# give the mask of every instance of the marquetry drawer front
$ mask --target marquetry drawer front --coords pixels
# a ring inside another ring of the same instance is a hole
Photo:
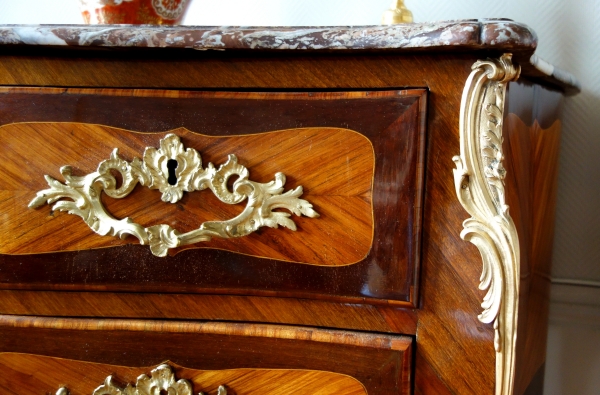
[[[233,395],[253,394],[384,395],[410,393],[411,339],[403,336],[375,335],[294,327],[213,323],[209,324],[187,324],[143,321],[33,319],[3,318],[0,322],[0,369],[0,389],[2,393],[16,393],[20,395],[49,394],[93,395],[124,394],[153,395],[165,393],[172,395],[196,395],[201,391],[205,394]],[[129,384],[137,392],[124,392]]]
[[[0,229],[0,280],[4,288],[62,289],[207,292],[326,297],[414,302],[420,244],[425,92],[421,90],[372,92],[302,93],[231,93],[136,90],[80,90],[5,88],[0,92],[0,146],[3,150],[0,207],[3,219]]]
[[[21,395],[46,394],[50,388],[56,389],[56,395],[80,394],[101,395],[123,394],[127,386],[137,390],[137,394],[154,395],[151,388],[156,388],[163,393],[178,395],[189,395],[204,394],[230,395],[237,394],[273,395],[296,394],[367,395],[364,386],[357,380],[341,374],[319,371],[284,369],[232,369],[216,371],[206,371],[181,367],[169,362],[164,363],[154,367],[140,368],[77,361],[29,354],[9,353],[0,353],[0,364],[7,370],[18,370],[19,374],[35,377],[26,383],[10,374],[1,379],[4,383],[0,384],[4,390],[12,391]]]

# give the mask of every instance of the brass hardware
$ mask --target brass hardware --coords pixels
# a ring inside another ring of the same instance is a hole
[[[404,4],[404,0],[394,0],[391,4],[389,9],[384,12],[382,16],[382,25],[388,25],[404,23],[413,23],[413,17],[412,12],[408,10]]]
[[[33,208],[56,202],[53,206],[54,211],[59,210],[80,216],[93,231],[99,234],[123,237],[133,234],[143,245],[149,244],[153,255],[164,257],[170,248],[208,241],[213,237],[229,238],[245,236],[264,226],[276,228],[280,225],[295,231],[296,226],[289,213],[271,210],[278,208],[283,208],[298,216],[303,215],[313,218],[320,216],[308,201],[299,198],[303,192],[302,186],[284,192],[285,174],[276,173],[273,181],[264,184],[250,181],[248,169],[237,162],[236,155],[229,155],[227,161],[217,169],[210,162],[204,170],[199,152],[190,148],[185,150],[177,135],[169,134],[160,141],[160,148],[146,147],[142,161],[135,157],[130,163],[118,157],[118,149],[114,149],[109,159],[101,162],[96,172],[81,177],[73,176],[71,166],[64,166],[59,170],[67,182],[63,184],[49,176],[45,176],[50,189],[39,191],[28,207]],[[164,202],[176,203],[187,192],[209,189],[224,203],[237,204],[247,199],[247,206],[238,216],[230,220],[205,222],[197,229],[187,233],[181,233],[167,225],[162,224],[145,228],[128,218],[118,220],[107,212],[101,203],[101,191],[113,198],[124,198],[133,190],[137,183],[160,191]],[[118,189],[111,170],[117,170],[122,176],[122,184]],[[169,179],[169,163],[176,160],[175,180]],[[238,176],[230,192],[226,182],[233,176]],[[58,200],[64,198],[72,199],[72,201]]]
[[[175,381],[175,376],[168,364],[162,364],[151,371],[151,378],[144,374],[137,378],[135,387],[128,383],[124,389],[114,383],[112,374],[105,378],[105,382],[93,391],[92,395],[152,395],[160,393],[164,391],[170,395],[193,395],[192,385],[188,380],[182,379]],[[70,395],[66,387],[62,387],[57,391],[56,395]],[[227,389],[222,385],[218,387],[218,395],[227,395]],[[205,395],[201,391],[198,395]]]
[[[514,386],[515,359],[520,271],[519,241],[516,229],[505,202],[504,180],[506,171],[503,166],[502,137],[503,110],[507,83],[518,79],[520,68],[512,65],[511,54],[504,54],[497,60],[476,61],[464,87],[461,104],[459,129],[460,137],[460,155],[453,158],[457,168],[453,170],[456,192],[460,203],[472,217],[464,221],[461,237],[478,247],[483,261],[483,270],[479,288],[488,291],[483,300],[482,306],[484,310],[478,317],[482,323],[493,323],[495,331],[496,371],[496,395],[512,395]]]

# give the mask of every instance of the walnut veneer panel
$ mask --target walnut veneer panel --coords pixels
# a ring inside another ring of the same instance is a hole
[[[365,258],[371,247],[373,234],[372,184],[375,159],[370,141],[360,134],[346,129],[322,128],[300,128],[246,136],[214,137],[194,134],[184,129],[169,131],[181,138],[184,147],[197,149],[201,156],[204,169],[212,162],[217,168],[231,154],[236,154],[239,163],[250,170],[250,180],[262,183],[269,183],[279,171],[286,175],[285,191],[303,186],[302,198],[309,201],[320,214],[319,218],[291,217],[298,227],[297,233],[281,227],[277,229],[265,227],[247,236],[228,239],[214,238],[210,241],[180,248],[206,247],[220,249],[255,256],[294,262],[328,266],[353,264]],[[44,205],[38,209],[27,209],[25,204],[36,196],[36,192],[50,188],[42,175],[46,174],[64,183],[59,168],[66,164],[72,166],[75,176],[93,173],[101,162],[108,159],[113,148],[119,148],[119,157],[129,162],[141,157],[146,147],[158,147],[163,134],[142,134],[98,125],[69,123],[23,123],[0,126],[0,143],[4,153],[0,169],[6,176],[0,182],[0,210],[5,216],[0,232],[3,243],[0,247],[0,254],[29,254],[64,251],[86,250],[138,242],[133,236],[122,240],[116,237],[96,235],[78,216],[52,212],[51,205]],[[184,193],[184,197],[176,204],[161,202],[159,192],[137,185],[133,193],[122,199],[113,199],[106,195],[102,199],[107,211],[117,218],[129,218],[145,227],[166,223],[182,233],[197,229],[205,221],[226,220],[236,217],[247,203],[229,205],[219,201],[209,190]]]
[[[412,339],[408,337],[297,327],[248,324],[123,320],[57,319],[13,316],[0,316],[0,350],[11,353],[32,353],[51,357],[136,368],[156,365],[168,360],[177,365],[196,370],[267,369],[304,370],[336,373],[337,381],[342,374],[359,382],[369,395],[410,394],[411,384]],[[68,370],[72,362],[62,360],[61,365]],[[243,388],[232,387],[238,394],[244,394]],[[133,375],[133,369],[122,374]],[[107,372],[101,368],[100,376]]]
[[[139,90],[4,89],[0,97],[2,131],[6,146],[19,145],[12,162],[34,161],[35,174],[15,174],[8,183],[27,185],[25,191],[41,187],[42,174],[49,173],[61,180],[57,167],[73,160],[88,172],[116,146],[131,145],[121,152],[128,157],[139,156],[145,146],[156,146],[160,136],[149,133],[183,127],[212,137],[202,137],[183,130],[176,131],[203,155],[203,162],[221,163],[228,153],[235,153],[250,170],[251,179],[267,183],[278,170],[289,176],[286,187],[304,185],[306,197],[323,218],[294,218],[300,230],[296,233],[281,229],[263,229],[245,239],[215,240],[205,243],[206,248],[183,251],[171,257],[157,258],[144,246],[129,246],[25,256],[0,255],[0,281],[3,288],[114,290],[251,294],[345,298],[349,300],[380,299],[414,303],[420,254],[421,206],[423,183],[425,90],[398,90],[377,92],[283,93],[190,92]],[[137,187],[132,196],[112,202],[111,211],[119,217],[129,216],[144,224],[158,224],[151,209],[146,207],[149,201],[160,203],[156,192]],[[89,240],[100,240],[79,219],[62,213],[53,214],[55,219],[45,219],[49,208],[41,208],[37,214],[53,228],[80,226],[75,234],[58,237],[55,244],[65,242],[61,249],[90,247]],[[197,192],[158,213],[167,220],[192,229],[209,216],[194,196]],[[31,138],[39,141],[32,152],[47,148],[49,165],[38,155],[29,160],[23,152]],[[19,233],[14,252],[48,251],[53,248],[21,245]],[[98,126],[73,125],[56,122],[75,122],[125,128],[141,133],[128,133]],[[33,196],[27,193],[16,199],[9,194],[4,203],[14,208],[13,203]],[[193,202],[191,212],[200,214],[196,222],[187,218],[186,202]],[[224,218],[232,217],[236,206],[221,205]],[[324,265],[349,265],[335,269],[299,264],[295,261]],[[93,153],[82,153],[81,146],[95,146]],[[208,203],[219,202],[206,191]],[[102,245],[121,243],[117,240],[101,241]],[[294,129],[287,132],[270,133],[281,129]],[[52,121],[56,124],[31,124]],[[253,148],[242,147],[250,141]],[[5,232],[3,238],[14,238]],[[27,124],[8,125],[19,121]]]
[[[86,362],[27,354],[11,353],[0,353],[0,363],[3,373],[0,377],[0,389],[22,395],[34,395],[53,392],[60,387],[66,387],[71,395],[91,395],[98,386],[105,383],[106,376],[112,376],[114,385],[124,389],[127,384],[135,385],[139,375],[151,376],[151,370],[157,367],[138,368]],[[208,371],[190,369],[166,362],[170,367],[175,380],[187,380],[192,386],[194,394],[200,391],[206,394],[217,393],[218,387],[222,385],[226,387],[228,395],[286,395],[294,393],[321,395],[367,395],[365,388],[359,381],[348,376],[336,373],[320,371],[279,369],[275,370],[261,369],[235,369]]]

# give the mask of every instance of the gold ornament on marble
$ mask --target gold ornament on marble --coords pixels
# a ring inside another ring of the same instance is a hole
[[[154,395],[164,393],[171,395],[193,395],[193,390],[192,385],[188,380],[182,379],[177,380],[169,365],[163,364],[151,371],[151,377],[143,374],[137,378],[135,387],[130,384],[123,388],[117,385],[114,381],[112,375],[107,376],[104,383],[94,390],[91,395]],[[56,395],[69,395],[67,387],[62,387],[57,391]],[[223,386],[218,386],[218,395],[227,395],[227,389]],[[201,391],[198,395],[205,395]]]
[[[482,323],[493,323],[495,331],[496,371],[496,395],[509,395],[513,394],[519,293],[520,251],[517,231],[506,205],[504,181],[506,171],[503,166],[502,134],[503,111],[507,83],[518,78],[520,69],[512,64],[510,54],[504,54],[497,60],[478,61],[473,65],[462,95],[459,130],[460,136],[460,155],[453,158],[457,168],[453,170],[456,192],[460,203],[472,217],[464,221],[461,237],[477,246],[482,256],[483,266],[480,289],[488,291],[483,300],[483,311],[478,317]]]
[[[178,136],[170,133],[160,141],[160,148],[146,147],[142,160],[136,158],[129,162],[119,158],[118,149],[114,149],[109,159],[100,163],[96,172],[81,177],[72,175],[72,167],[64,166],[59,170],[65,179],[65,184],[45,175],[49,188],[38,192],[28,206],[32,208],[54,203],[53,210],[59,210],[80,216],[93,231],[99,234],[123,237],[134,235],[142,245],[148,244],[154,255],[164,257],[170,248],[208,241],[213,237],[230,238],[246,236],[264,226],[276,228],[280,225],[294,231],[296,227],[288,212],[272,211],[281,207],[298,216],[304,215],[313,218],[320,216],[308,201],[299,198],[303,192],[302,186],[284,192],[285,175],[279,172],[274,175],[274,180],[268,183],[259,183],[249,180],[249,170],[238,163],[236,155],[229,155],[227,162],[216,169],[211,162],[203,169],[200,155],[196,150],[189,148],[185,150]],[[237,204],[247,199],[247,206],[239,215],[230,220],[205,222],[197,229],[183,234],[165,224],[145,228],[128,218],[119,220],[110,215],[105,209],[101,201],[102,192],[113,198],[125,198],[138,183],[151,189],[158,189],[162,194],[161,199],[165,202],[175,203],[181,199],[184,193],[209,189],[224,203]],[[116,189],[116,180],[110,171],[118,171],[122,177],[122,185]],[[233,176],[238,177],[230,191],[226,182]],[[59,200],[65,198],[72,201]]]
[[[390,8],[383,13],[381,25],[388,25],[404,23],[413,23],[413,16],[411,11],[407,9],[405,5],[403,0],[394,0],[390,6]]]

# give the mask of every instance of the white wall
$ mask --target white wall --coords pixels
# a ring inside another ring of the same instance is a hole
[[[600,25],[600,0],[549,0],[544,2],[533,0],[506,0],[499,2],[476,0],[404,0],[413,13],[416,22],[472,18],[509,18],[528,24],[539,34],[538,55],[578,76],[584,88],[580,95],[566,100],[560,166],[555,245],[553,259],[553,287],[545,395],[600,395],[600,205],[600,50],[600,35],[597,30]],[[188,25],[356,25],[379,24],[382,11],[389,7],[390,0],[194,0],[184,21]],[[78,0],[0,0],[0,23],[42,23],[77,24],[82,22],[78,9]]]
[[[600,288],[576,285],[554,284],[552,289],[550,313],[545,384],[545,395],[600,395]]]

